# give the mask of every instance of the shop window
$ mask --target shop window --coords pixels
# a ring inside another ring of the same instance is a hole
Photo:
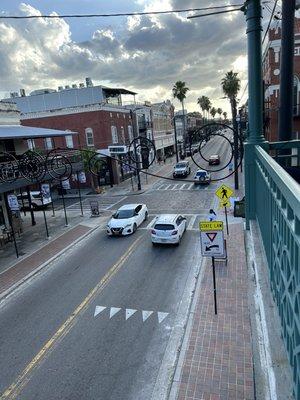
[[[125,133],[124,128],[125,127],[121,126],[121,141],[124,145],[125,143]]]
[[[118,135],[116,126],[111,126],[111,127],[112,143],[115,144],[117,144],[119,140],[118,139]]]
[[[94,146],[94,141],[93,130],[90,128],[86,128],[85,131],[86,139],[86,143],[88,147]]]

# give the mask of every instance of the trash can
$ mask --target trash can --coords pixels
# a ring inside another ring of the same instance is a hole
[[[234,206],[234,217],[240,217],[245,218],[245,196],[243,199],[239,201],[235,201]]]

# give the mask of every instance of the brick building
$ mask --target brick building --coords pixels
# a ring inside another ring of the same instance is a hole
[[[278,141],[278,125],[279,103],[280,75],[281,33],[281,26],[280,21],[276,21],[272,26],[268,34],[268,41],[263,56],[263,77],[265,84],[265,135],[267,140],[272,141]],[[295,139],[300,137],[300,19],[295,17],[295,45],[294,68],[294,107],[293,112],[294,116],[293,137]]]

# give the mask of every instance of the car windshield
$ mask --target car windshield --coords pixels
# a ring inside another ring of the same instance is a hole
[[[155,230],[167,230],[165,231],[173,230],[175,229],[174,225],[170,224],[156,224],[154,227]]]
[[[198,171],[196,174],[196,176],[200,176],[201,178],[201,176],[205,177],[206,176],[206,172],[204,171]]]
[[[175,168],[185,168],[186,166],[186,164],[184,163],[179,163],[177,164],[176,164]]]
[[[113,218],[116,219],[125,219],[133,217],[135,212],[134,209],[128,209],[126,210],[120,210],[114,214]]]

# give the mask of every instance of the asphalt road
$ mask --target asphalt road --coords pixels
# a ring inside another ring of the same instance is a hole
[[[139,202],[145,202],[149,206],[150,217],[133,236],[109,239],[103,229],[99,229],[51,265],[0,306],[0,399],[45,400],[71,399],[124,400],[158,400],[153,392],[159,371],[171,371],[172,365],[164,365],[167,345],[176,333],[176,328],[184,324],[195,279],[195,273],[200,270],[201,262],[199,239],[197,228],[198,222],[215,202],[214,189],[209,186],[201,188],[179,189],[174,181],[169,189],[159,189],[163,181],[159,180],[151,189],[138,197]],[[188,216],[188,229],[179,247],[152,247],[149,230],[156,214],[170,212],[179,212]],[[219,152],[224,163],[227,151],[218,141],[212,138],[206,151]],[[129,196],[117,204],[137,202],[137,196]],[[171,349],[176,356],[177,348]]]

